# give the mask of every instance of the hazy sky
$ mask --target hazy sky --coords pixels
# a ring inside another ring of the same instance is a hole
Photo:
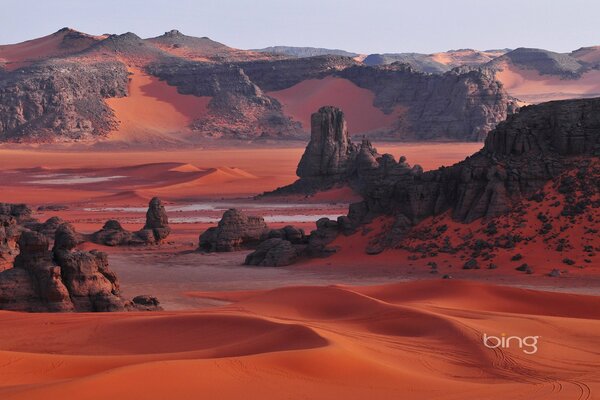
[[[258,48],[274,45],[308,46],[338,48],[361,53],[401,52],[433,52],[459,48],[491,49],[496,48],[536,47],[565,52],[584,46],[600,45],[600,0],[414,0],[294,0],[100,0],[86,1],[64,0],[0,0],[0,44],[13,43],[45,35],[67,26],[91,34],[133,32],[143,37],[157,36],[170,29],[177,29],[191,36],[206,36],[231,46],[241,48]]]

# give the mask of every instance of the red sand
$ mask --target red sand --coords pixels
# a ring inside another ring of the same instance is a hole
[[[295,173],[298,160],[305,149],[299,146],[291,148],[201,149],[165,151],[102,151],[58,149],[54,151],[46,150],[30,150],[0,149],[0,154],[4,171],[39,166],[41,170],[22,171],[0,174],[0,182],[6,189],[1,201],[24,202],[33,204],[59,202],[98,201],[105,204],[143,204],[155,194],[160,194],[171,200],[214,197],[251,196],[291,183],[297,179]],[[397,158],[404,154],[412,164],[420,163],[426,170],[456,162],[480,148],[483,143],[438,143],[432,144],[406,144],[377,146],[380,152],[389,152]],[[84,169],[86,175],[99,176],[127,176],[127,179],[102,182],[91,185],[34,185],[27,182],[36,179],[32,175],[60,173],[81,174]],[[350,192],[334,191],[317,195],[313,200],[339,201]],[[357,198],[352,196],[349,201]]]
[[[397,120],[400,114],[399,109],[387,115],[373,105],[374,95],[371,91],[359,87],[350,81],[342,78],[328,77],[319,80],[315,79],[306,80],[284,90],[270,92],[266,93],[278,100],[283,104],[285,114],[302,123],[306,129],[310,129],[310,115],[323,106],[330,105],[339,107],[344,111],[348,125],[350,134],[367,132],[389,127]]]
[[[600,71],[594,70],[584,73],[579,79],[561,79],[560,77],[549,75],[540,75],[537,71],[519,68],[511,64],[506,63],[501,66],[503,70],[496,73],[496,78],[503,83],[505,88],[510,95],[529,103],[538,103],[553,100],[557,100],[584,97],[592,97],[600,95]]]
[[[198,119],[206,115],[210,97],[201,97],[179,94],[176,87],[171,86],[155,77],[148,75],[137,69],[131,69],[129,92],[129,97],[107,99],[107,103],[114,111],[117,119],[120,123],[119,129],[111,135],[111,140],[132,142],[137,141],[145,143],[151,142],[153,138],[158,137],[162,138],[183,139],[182,133],[188,131],[188,126],[193,120]]]
[[[202,311],[138,314],[28,314],[0,312],[0,395],[3,399],[104,398],[152,399],[205,397],[223,399],[255,398],[328,399],[392,399],[473,398],[484,399],[530,398],[558,399],[572,398],[587,399],[600,388],[600,340],[596,334],[600,328],[599,298],[539,292],[467,282],[435,280],[373,287],[294,287],[249,293],[245,296],[232,296],[236,304]],[[482,335],[539,336],[536,354],[527,355],[516,344],[508,348],[488,349],[483,344]],[[577,318],[563,316],[563,310],[577,309]]]

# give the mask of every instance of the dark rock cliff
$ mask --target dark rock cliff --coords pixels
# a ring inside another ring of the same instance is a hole
[[[106,98],[127,96],[128,73],[125,66],[117,62],[104,62],[89,64],[73,62],[48,62],[9,72],[0,72],[0,141],[53,141],[81,139],[103,136],[116,126],[113,113],[104,101]]]
[[[323,115],[329,115],[329,124],[336,129],[322,129],[320,124],[313,126],[320,136],[324,134],[327,139],[319,141],[317,150],[309,144],[302,161],[311,160],[310,167],[304,166],[299,171],[318,170],[323,160],[335,162],[317,179],[310,174],[301,177],[296,183],[273,192],[277,194],[304,192],[325,189],[337,184],[351,185],[365,200],[351,205],[348,216],[355,225],[367,222],[379,215],[395,216],[397,233],[402,233],[425,218],[450,211],[453,219],[463,222],[499,216],[509,211],[516,202],[539,191],[549,180],[557,176],[580,158],[596,158],[600,156],[600,98],[592,99],[557,101],[523,108],[519,113],[511,116],[488,135],[483,149],[459,163],[424,173],[419,166],[411,167],[403,157],[398,162],[390,154],[380,155],[373,151],[351,151],[352,157],[332,158],[338,148],[357,149],[342,133],[346,124],[335,118],[336,112],[325,112],[321,109],[313,121],[318,122]],[[370,145],[363,144],[362,148],[370,148]],[[338,174],[340,167],[345,173]]]

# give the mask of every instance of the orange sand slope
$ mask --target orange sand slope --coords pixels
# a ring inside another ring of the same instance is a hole
[[[319,108],[326,105],[331,105],[339,107],[344,110],[351,134],[373,131],[392,126],[399,116],[399,111],[391,113],[387,115],[373,105],[374,94],[367,89],[360,88],[350,81],[342,78],[327,77],[323,79],[312,79],[303,81],[287,89],[267,93],[268,95],[277,99],[283,104],[285,113],[301,123],[306,129],[310,129],[310,115]]]
[[[374,287],[296,287],[233,294],[235,304],[203,311],[91,315],[87,314],[44,314],[0,313],[0,397],[4,399],[88,399],[113,398],[141,399],[246,398],[279,399],[368,399],[589,399],[600,390],[600,337],[600,298],[541,292],[467,282],[435,279],[431,281],[396,284]],[[529,340],[520,349],[515,341],[508,347],[492,349],[483,346],[482,335],[502,335],[523,337],[539,336],[537,345]],[[227,300],[227,292],[219,295]]]
[[[584,73],[579,79],[561,79],[560,77],[551,75],[541,75],[537,71],[520,68],[511,64],[505,63],[501,66],[502,70],[497,73],[496,77],[504,86],[507,92],[512,96],[529,103],[538,103],[547,101],[574,98],[593,97],[600,96],[600,71],[594,70]]]
[[[118,131],[111,134],[111,140],[139,141],[145,143],[153,140],[147,136],[159,137],[164,140],[171,136],[175,139],[181,139],[182,133],[188,131],[188,126],[191,122],[204,116],[207,112],[207,107],[211,97],[199,97],[191,95],[183,95],[177,92],[177,88],[168,84],[137,69],[131,69],[129,92],[129,97],[107,99],[107,103],[113,110],[120,124]]]

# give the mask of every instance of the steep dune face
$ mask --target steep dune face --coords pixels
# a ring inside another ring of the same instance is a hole
[[[600,75],[598,59],[598,49],[593,47],[580,49],[568,54],[557,53],[545,50],[537,49],[520,48],[512,51],[487,63],[486,66],[496,71],[496,78],[503,83],[509,94],[529,103],[539,103],[545,101],[578,98],[594,97],[600,95]]]
[[[300,122],[305,129],[310,129],[310,116],[314,110],[326,105],[331,105],[343,109],[347,116],[348,122],[352,129],[352,133],[365,133],[392,130],[401,113],[398,109],[386,114],[374,105],[375,94],[369,90],[361,88],[348,80],[334,77],[327,77],[322,79],[311,79],[303,81],[289,88],[279,91],[267,92],[267,95],[276,99],[282,104],[285,114]]]
[[[176,88],[158,80],[158,78],[146,74],[138,69],[130,69],[128,93],[127,97],[108,99],[107,104],[114,112],[119,125],[109,139],[114,140],[119,140],[131,142],[135,140],[143,142],[151,140],[151,136],[156,135],[163,138],[173,134],[177,137],[181,138],[185,132],[189,132],[189,126],[193,121],[206,115],[209,97],[199,97],[191,95],[183,95],[178,93]]]
[[[596,70],[592,70],[582,73],[580,77],[568,79],[563,78],[559,76],[547,74],[541,74],[537,71],[532,69],[522,68],[509,63],[498,64],[498,71],[495,77],[502,83],[509,94],[523,101],[530,103],[538,103],[553,100],[559,100],[573,98],[580,98],[595,97],[600,95],[600,71]]]
[[[298,287],[248,293],[231,305],[212,310],[146,314],[64,315],[0,313],[4,328],[0,333],[0,393],[7,399],[61,398],[74,393],[85,399],[99,396],[156,399],[168,397],[191,398],[200,393],[222,399],[234,399],[245,396],[275,399],[283,397],[325,399],[342,396],[349,399],[406,397],[407,391],[414,399],[427,399],[435,396],[504,399],[509,392],[528,399],[535,394],[554,399],[591,394],[600,389],[599,365],[597,358],[598,301],[596,297],[546,293],[465,282],[437,280],[370,287]],[[483,334],[497,336],[503,333],[520,337],[538,336],[534,354],[526,354],[523,350],[533,351],[531,340],[526,347],[487,348],[482,342]],[[228,299],[237,297],[217,292],[212,297]],[[564,315],[571,307],[577,318]],[[556,305],[558,312],[546,306]]]

